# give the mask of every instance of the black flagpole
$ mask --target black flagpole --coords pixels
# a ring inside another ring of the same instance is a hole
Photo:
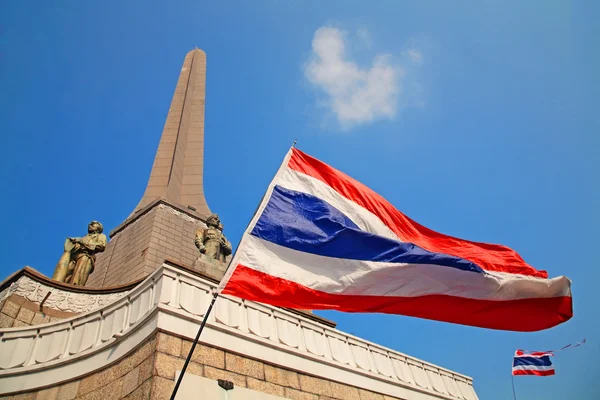
[[[512,385],[513,395],[513,399],[516,400],[515,386],[514,383],[514,374],[513,376],[511,372]]]
[[[216,300],[219,295],[219,288],[221,287],[222,281],[221,281],[218,287],[214,291],[212,300],[205,314],[196,336],[193,342],[187,357],[177,381],[174,387],[170,400],[175,400],[176,395],[188,365],[191,359],[194,350],[199,340],[200,336],[202,332],[214,305]],[[225,272],[224,279],[226,278],[228,272],[231,267],[231,261],[233,261],[237,252],[238,248],[236,248],[229,265]],[[292,144],[292,148],[296,146],[297,140],[296,138]],[[262,197],[257,208],[258,209],[262,203]],[[240,241],[241,244],[241,238]]]
[[[215,289],[212,300],[205,314],[196,336],[193,342],[185,362],[173,390],[170,400],[175,400],[176,394],[184,376],[185,372],[193,354],[195,348],[213,307],[218,296],[218,293]]]

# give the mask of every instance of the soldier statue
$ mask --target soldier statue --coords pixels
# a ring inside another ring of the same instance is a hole
[[[91,221],[88,226],[88,234],[83,237],[70,237],[66,239],[64,246],[64,252],[57,265],[52,279],[61,282],[84,286],[90,274],[93,272],[95,264],[95,254],[104,251],[107,243],[106,235],[102,234],[103,228],[101,223],[97,221]]]
[[[227,256],[229,256],[232,252],[231,244],[222,232],[223,227],[217,214],[213,214],[207,218],[206,223],[207,227],[197,229],[195,236],[195,244],[198,248],[200,252],[206,256],[221,262],[225,262]]]

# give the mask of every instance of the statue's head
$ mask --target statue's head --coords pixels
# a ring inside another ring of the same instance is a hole
[[[213,214],[209,216],[206,221],[207,226],[211,226],[217,228],[219,228],[220,224],[220,220],[218,215],[217,214]]]
[[[88,233],[102,233],[103,231],[103,227],[101,223],[97,221],[91,221],[88,226]]]

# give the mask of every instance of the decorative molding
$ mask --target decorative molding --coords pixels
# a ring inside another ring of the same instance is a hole
[[[160,203],[158,207],[160,209],[164,210],[181,218],[196,225],[206,228],[206,224],[201,220],[197,218],[194,218],[189,215],[178,210],[164,203]]]
[[[29,390],[74,379],[102,368],[117,360],[113,357],[98,356],[116,349],[123,356],[134,349],[156,329],[191,340],[195,335],[199,323],[209,305],[216,284],[164,263],[141,284],[111,304],[72,318],[36,327],[0,329],[0,390],[4,394]],[[215,304],[214,312],[209,318],[200,342],[286,368],[395,397],[416,399],[477,400],[471,378],[386,348],[282,309],[228,296],[221,296]]]
[[[3,297],[0,297],[3,300],[13,294],[23,297],[30,301],[40,304],[49,293],[50,293],[43,306],[53,309],[67,312],[78,313],[86,313],[104,307],[113,302],[126,295],[129,291],[101,294],[91,294],[66,291],[48,286],[41,282],[38,282],[26,276],[21,276],[18,280],[14,282],[6,289],[2,293]]]
[[[113,238],[120,232],[132,224],[144,215],[148,213],[159,205],[165,205],[171,208],[175,211],[184,215],[190,218],[194,221],[199,221],[204,222],[208,215],[199,214],[198,212],[171,201],[164,198],[157,198],[142,208],[133,212],[128,218],[110,232],[110,237]]]
[[[199,218],[195,218],[186,213],[180,211],[176,208],[165,203],[161,200],[150,203],[150,207],[147,206],[148,209],[144,208],[144,212],[137,214],[126,221],[113,230],[110,234],[111,241],[116,240],[125,227],[133,226],[139,222],[141,216],[150,213],[153,207],[163,210],[179,217],[186,221],[194,223],[197,226],[206,228],[206,224]],[[155,204],[158,203],[158,206]]]
[[[56,281],[28,266],[27,266],[22,269],[17,271],[9,276],[3,281],[0,284],[0,301],[6,290],[22,277],[28,277],[37,282],[53,290],[60,290],[73,293],[92,294],[98,294],[103,295],[113,293],[118,293],[131,290],[139,285],[145,278],[141,278],[122,285],[98,288],[94,288],[85,286],[77,286]]]
[[[10,296],[11,293],[12,295],[11,288],[12,285],[5,288],[1,291],[0,292],[0,303]]]

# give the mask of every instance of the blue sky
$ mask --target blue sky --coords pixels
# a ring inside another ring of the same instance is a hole
[[[588,345],[555,356],[556,377],[515,379],[519,399],[600,399],[598,282],[600,268],[594,254],[600,238],[599,137],[600,54],[597,4],[551,0],[542,2],[493,1],[475,2],[371,2],[341,1],[175,2],[167,7],[165,2],[3,2],[0,6],[0,98],[2,245],[1,273],[4,277],[27,264],[50,275],[62,250],[63,237],[81,234],[91,219],[101,220],[109,232],[131,212],[143,193],[184,55],[196,46],[206,51],[208,62],[206,120],[205,192],[211,209],[219,213],[231,240],[236,243],[274,173],[295,137],[300,149],[340,169],[373,188],[410,217],[435,230],[472,240],[500,243],[513,247],[534,267],[573,279],[574,318],[561,326],[537,333],[501,332],[397,316],[320,312],[338,323],[340,329],[473,377],[480,399],[511,399],[510,362],[515,348],[550,350],[587,336]]]

